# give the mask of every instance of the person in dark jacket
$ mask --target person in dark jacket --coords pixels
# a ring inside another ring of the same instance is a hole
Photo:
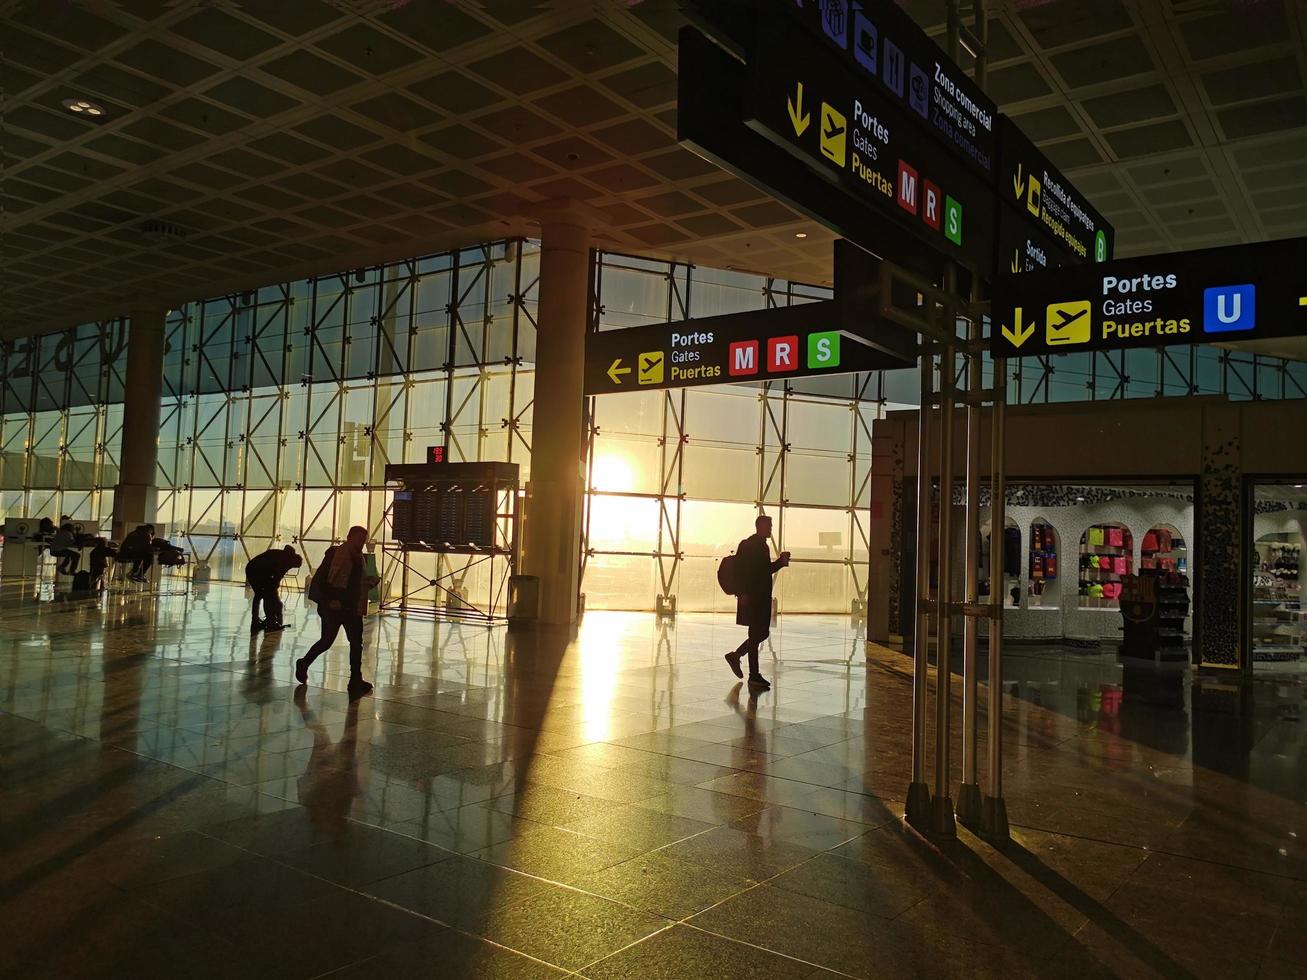
[[[772,530],[772,517],[762,514],[755,521],[755,534],[741,541],[736,552],[736,568],[737,624],[748,628],[747,638],[736,650],[725,655],[726,662],[736,677],[743,677],[740,662],[742,656],[747,654],[749,669],[748,682],[751,688],[770,688],[770,683],[760,674],[758,658],[759,645],[769,636],[770,628],[773,575],[790,563],[790,552],[783,552],[772,561],[769,540]]]
[[[92,582],[92,587],[97,590],[101,589],[109,559],[117,559],[117,549],[105,537],[98,537],[96,541],[95,547],[91,550],[89,572]]]
[[[373,686],[362,678],[363,618],[366,614],[369,590],[380,582],[376,577],[366,574],[364,549],[368,541],[366,527],[354,526],[349,531],[345,542],[334,549],[323,585],[323,594],[317,603],[321,621],[321,637],[307,651],[305,657],[295,662],[295,678],[299,684],[307,684],[307,672],[312,663],[333,644],[340,630],[344,628],[349,643],[350,678],[347,691],[351,697],[359,697],[370,692]]]
[[[77,536],[71,523],[65,523],[51,536],[48,547],[50,556],[59,560],[57,572],[63,575],[72,575],[76,573],[80,560],[80,553],[77,547]]]
[[[280,582],[289,571],[302,565],[302,559],[291,546],[287,545],[283,549],[269,550],[255,556],[246,564],[245,573],[248,586],[253,590],[251,636],[262,630],[273,632],[286,628],[282,618],[283,606],[278,593]],[[262,604],[265,619],[260,619],[260,608]]]
[[[133,562],[128,578],[137,582],[144,582],[147,573],[154,561],[153,541],[156,528],[151,524],[143,524],[125,536],[119,547],[117,560]]]

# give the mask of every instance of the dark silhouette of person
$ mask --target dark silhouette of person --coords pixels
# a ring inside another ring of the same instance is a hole
[[[118,552],[116,548],[103,537],[98,537],[95,546],[91,551],[89,558],[89,571],[93,590],[101,588],[109,559],[117,559]]]
[[[132,581],[141,582],[146,581],[146,574],[154,562],[153,543],[155,528],[151,523],[139,526],[125,536],[119,547],[118,561],[132,561],[132,567],[128,576]]]
[[[283,607],[278,591],[282,579],[291,569],[300,567],[303,561],[292,546],[288,545],[281,549],[268,550],[251,558],[244,568],[248,586],[253,590],[251,636],[262,630],[275,632],[286,628],[282,617]],[[260,608],[261,604],[266,618],[260,619]]]
[[[316,658],[332,646],[340,630],[344,629],[350,645],[350,676],[348,691],[351,697],[360,697],[372,691],[372,685],[363,679],[361,671],[363,617],[367,614],[368,591],[380,582],[378,578],[365,574],[364,551],[368,541],[366,527],[354,526],[349,531],[345,542],[335,548],[330,557],[324,556],[325,573],[318,608],[321,624],[321,637],[307,651],[305,657],[295,662],[295,677],[299,684],[307,684],[307,671]]]
[[[80,553],[77,547],[77,535],[71,523],[64,523],[51,537],[48,545],[49,555],[59,560],[57,572],[64,575],[72,575],[76,573],[80,562]]]
[[[769,540],[772,529],[772,517],[762,514],[755,521],[755,534],[740,541],[736,553],[737,604],[736,623],[748,628],[747,639],[735,650],[724,657],[735,676],[743,678],[739,660],[747,653],[749,669],[748,682],[751,688],[769,688],[770,684],[760,673],[758,659],[759,645],[769,636],[770,628],[773,574],[790,564],[790,552],[781,552],[776,560],[771,559]]]

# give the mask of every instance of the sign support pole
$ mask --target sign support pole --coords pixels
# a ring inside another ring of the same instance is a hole
[[[1009,839],[1010,833],[1002,786],[1002,723],[1003,701],[1002,649],[1003,641],[1003,596],[998,584],[1002,582],[1003,565],[1002,530],[1005,526],[1005,476],[1004,439],[1006,396],[1006,359],[997,357],[994,361],[994,399],[991,426],[991,543],[990,551],[991,601],[992,613],[989,622],[989,658],[987,716],[988,788],[982,803],[980,833],[986,839],[1000,841]],[[995,319],[991,324],[991,331],[999,326]]]
[[[977,349],[981,336],[981,325],[978,317],[969,314],[967,367],[969,396],[966,413],[965,536],[964,550],[965,572],[965,604],[974,608],[979,602],[980,531],[979,524],[981,413],[979,398],[982,387],[982,357]],[[977,740],[977,679],[978,625],[974,616],[966,615],[963,622],[962,776],[957,805],[957,818],[965,827],[974,828],[979,825],[981,812],[981,794],[978,779]]]
[[[915,623],[913,641],[912,737],[911,780],[907,793],[905,815],[908,822],[923,831],[931,824],[931,792],[925,780],[925,740],[930,619],[929,610],[929,589],[931,506],[931,484],[929,455],[931,404],[934,392],[934,361],[933,344],[923,339],[920,361],[920,407],[918,415],[915,598]]]
[[[943,346],[940,364],[940,455],[936,624],[936,722],[934,790],[931,812],[931,833],[940,836],[956,836],[956,827],[950,790],[951,672],[952,536],[953,444],[956,361],[955,351],[956,319],[954,307],[947,308],[949,340]],[[955,270],[951,264],[946,273],[946,289],[951,296],[955,289]]]

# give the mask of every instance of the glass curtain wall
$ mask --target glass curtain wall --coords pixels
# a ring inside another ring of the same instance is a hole
[[[529,242],[507,241],[187,304],[169,313],[159,455],[159,521],[220,579],[240,579],[247,558],[274,545],[295,544],[314,566],[327,546],[357,523],[379,536],[386,506],[385,464],[423,461],[429,446],[444,445],[448,461],[502,460],[519,463],[528,477],[539,247]]]
[[[65,513],[76,519],[110,521],[114,488],[118,480],[118,458],[121,442],[123,389],[129,328],[124,317],[111,320],[81,325],[63,332],[13,340],[0,344],[0,517],[48,516],[53,519]]]
[[[159,455],[159,521],[220,579],[239,579],[247,556],[288,542],[304,550],[310,567],[352,523],[379,532],[385,507],[384,464],[422,460],[430,445],[445,445],[449,460],[509,460],[529,476],[539,244],[515,239],[190,303],[169,313]],[[848,611],[865,595],[871,426],[884,412],[916,406],[917,372],[901,371],[615,395],[591,400],[583,586],[589,608],[652,609],[658,595],[676,596],[680,610],[730,609],[715,583],[715,563],[747,534],[760,507],[775,516],[777,544],[794,553],[794,565],[777,581],[780,606],[785,612]],[[0,516],[110,518],[120,442],[128,324],[121,318],[0,345]],[[1195,347],[1031,358],[1010,361],[1012,401],[1029,402],[1220,394],[1236,399],[1302,397],[1307,393],[1307,364]],[[606,329],[817,301],[829,291],[783,280],[611,253],[596,253],[593,329]],[[455,570],[432,557],[432,572]],[[474,593],[476,580],[454,583]]]
[[[776,545],[793,553],[794,563],[776,582],[782,612],[846,612],[865,596],[872,422],[886,410],[887,390],[894,388],[895,372],[606,395],[591,400],[592,417],[583,584],[587,608],[653,609],[658,596],[676,596],[678,609],[684,611],[733,609],[716,585],[715,564],[749,534],[760,509],[774,516]],[[604,330],[811,302],[830,297],[829,290],[772,278],[604,252],[597,258],[595,329]]]

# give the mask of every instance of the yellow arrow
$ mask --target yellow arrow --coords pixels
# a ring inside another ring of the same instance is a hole
[[[802,101],[803,97],[803,83],[798,81],[796,95],[793,100],[787,98],[787,108],[791,122],[797,137],[802,135],[806,130],[811,120],[811,115],[803,111]]]
[[[621,358],[616,358],[607,370],[607,374],[612,382],[617,385],[621,384],[620,376],[631,373],[632,369],[628,367],[626,368],[621,368]]]
[[[1020,259],[1020,250],[1014,250],[1013,258],[1010,267],[1013,274],[1021,272]]]
[[[1003,336],[1009,340],[1014,347],[1019,348],[1035,333],[1036,327],[1034,323],[1027,324],[1023,329],[1022,322],[1022,307],[1015,307],[1015,321],[1016,327],[1015,331],[1004,324],[1001,329]]]
[[[1026,184],[1025,180],[1023,176],[1022,166],[1019,162],[1017,173],[1013,180],[1013,185],[1016,199],[1021,200],[1024,196]]]

